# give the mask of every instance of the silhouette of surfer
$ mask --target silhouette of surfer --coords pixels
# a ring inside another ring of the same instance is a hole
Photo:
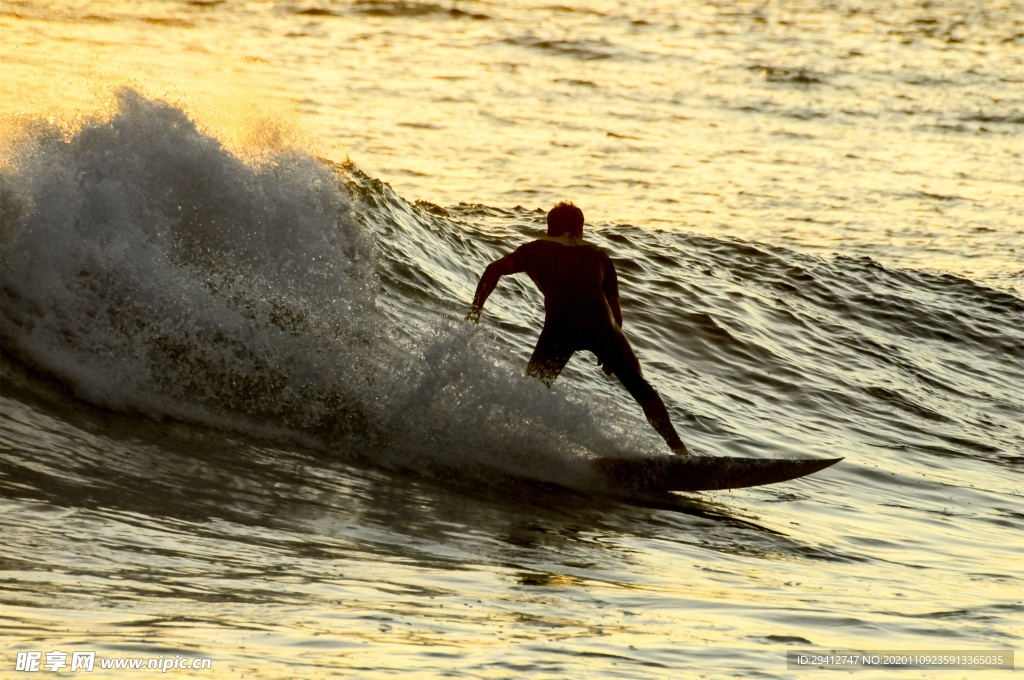
[[[555,206],[547,215],[547,237],[524,244],[511,253],[489,264],[480,279],[467,321],[479,322],[483,306],[502,276],[526,272],[544,295],[545,323],[525,372],[550,386],[577,350],[593,351],[606,374],[614,374],[642,408],[647,419],[675,453],[685,455],[689,453],[674,428],[662,399],[644,377],[638,360],[623,332],[616,271],[610,258],[601,248],[583,241],[584,214],[573,203],[563,202]]]

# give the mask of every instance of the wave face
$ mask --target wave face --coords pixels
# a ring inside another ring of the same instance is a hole
[[[575,359],[552,391],[521,376],[542,319],[541,298],[524,277],[506,278],[489,302],[483,330],[460,322],[484,264],[543,231],[544,211],[410,203],[351,164],[333,165],[300,151],[279,152],[251,162],[238,158],[175,107],[123,88],[107,116],[85,122],[72,132],[37,122],[3,173],[3,267],[0,327],[5,353],[67,386],[80,398],[100,407],[227,428],[423,472],[479,468],[581,484],[577,460],[593,453],[655,452],[662,446],[618,384],[603,378],[587,354]],[[903,450],[930,457],[972,457],[1015,467],[1024,443],[1023,302],[1016,295],[952,276],[886,268],[868,259],[823,258],[734,239],[649,231],[626,225],[592,225],[589,236],[612,254],[620,272],[627,332],[687,441],[698,449],[741,455],[880,455]]]
[[[77,396],[102,407],[217,426],[388,462],[429,461],[452,449],[485,452],[499,441],[501,451],[549,451],[566,419],[585,432],[589,418],[575,404],[548,394],[516,373],[497,370],[470,329],[453,327],[426,336],[401,320],[405,315],[437,326],[438,316],[378,303],[381,285],[394,294],[412,287],[415,298],[442,290],[430,287],[438,270],[420,266],[423,251],[448,247],[416,220],[419,213],[378,183],[300,152],[277,153],[258,161],[244,162],[202,131],[179,109],[124,88],[117,95],[112,113],[67,134],[55,125],[38,125],[3,176],[3,223],[2,334],[5,351],[71,388]],[[568,449],[586,447],[588,436],[566,440]],[[520,421],[539,421],[538,426],[521,433]]]
[[[327,169],[305,154],[284,154],[251,166],[226,151],[217,140],[200,132],[181,110],[122,89],[110,118],[87,123],[66,139],[57,127],[43,127],[20,153],[15,173],[5,177],[3,304],[3,339],[21,358],[68,383],[82,397],[103,406],[177,418],[206,419],[219,411],[273,424],[307,397],[303,375],[324,371],[329,365],[338,400],[352,398],[344,388],[353,378],[342,373],[352,362],[352,348],[366,341],[376,290],[372,242],[351,215],[349,202]],[[325,413],[306,402],[301,409],[305,424],[315,428]],[[338,355],[328,362],[327,348]]]

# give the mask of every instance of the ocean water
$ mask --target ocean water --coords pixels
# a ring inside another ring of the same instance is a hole
[[[1024,6],[1021,2],[657,2],[147,1],[134,2],[0,2],[0,496],[3,674],[14,672],[18,652],[95,651],[101,657],[211,658],[213,668],[192,675],[262,677],[809,677],[785,662],[789,650],[1024,650],[1024,297]],[[791,483],[726,492],[629,496],[594,477],[588,462],[595,455],[657,455],[664,447],[623,389],[581,352],[550,390],[522,375],[543,317],[540,295],[524,277],[503,278],[477,327],[462,320],[484,265],[543,231],[545,210],[569,198],[588,214],[588,238],[609,251],[619,271],[626,331],[688,446],[704,455],[846,458],[839,466]],[[916,669],[907,677],[1004,677],[1001,671]]]

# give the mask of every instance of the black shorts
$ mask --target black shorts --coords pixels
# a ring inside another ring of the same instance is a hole
[[[594,329],[568,329],[545,325],[540,335],[527,371],[550,383],[555,379],[575,352],[581,350],[591,351],[597,356],[599,364],[603,365],[628,388],[638,380],[645,383],[639,361],[620,328],[612,326]]]

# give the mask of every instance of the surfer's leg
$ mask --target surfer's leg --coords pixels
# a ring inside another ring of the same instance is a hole
[[[526,375],[540,380],[550,387],[567,363],[574,352],[569,346],[548,329],[543,329],[534,351],[526,369]]]
[[[647,419],[655,430],[662,436],[666,443],[674,452],[685,455],[688,451],[675,429],[670,420],[668,412],[661,397],[640,373],[625,374],[617,376],[629,392],[642,408]]]
[[[612,356],[606,358],[607,365],[641,407],[648,421],[674,452],[683,455],[689,454],[686,447],[671,422],[666,406],[658,393],[643,376],[639,362],[624,336],[610,350]]]

